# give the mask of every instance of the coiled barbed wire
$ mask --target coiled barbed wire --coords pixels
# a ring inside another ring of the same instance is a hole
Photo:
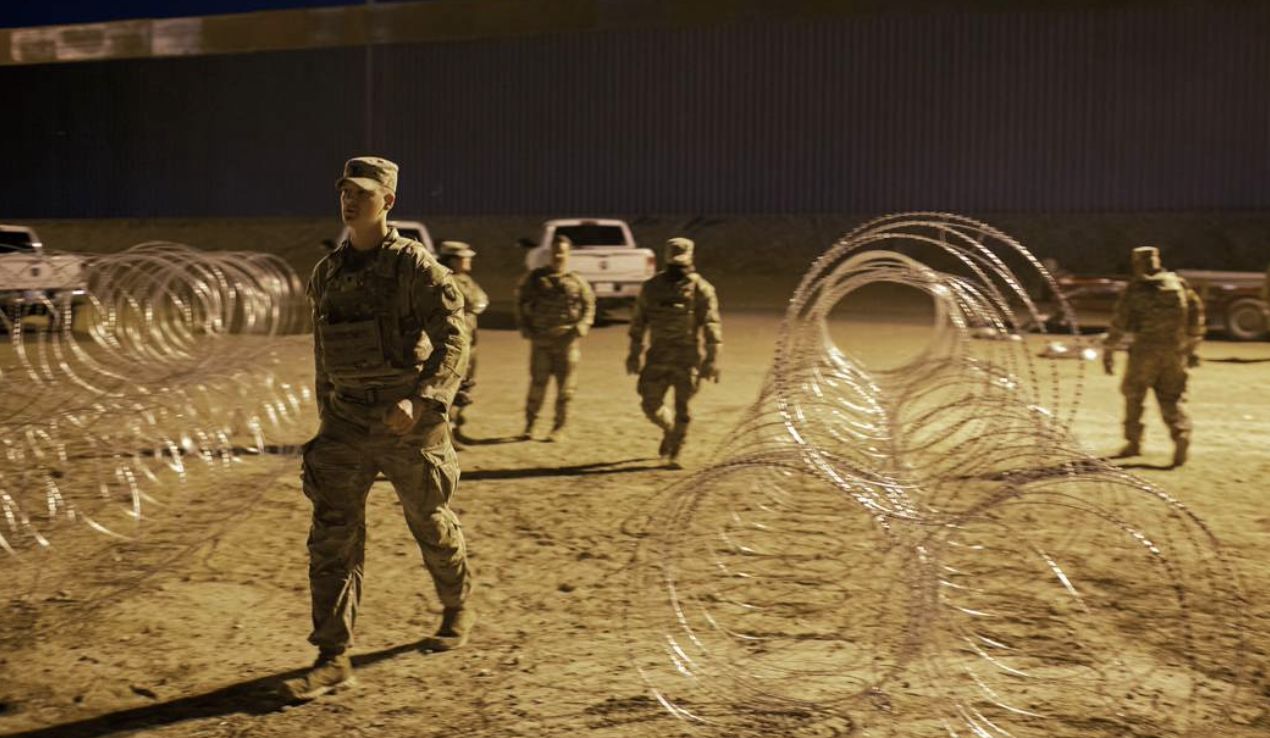
[[[209,472],[230,469],[243,453],[259,453],[297,424],[312,399],[307,380],[281,361],[279,349],[284,337],[308,329],[302,285],[290,266],[273,255],[245,252],[203,252],[176,243],[152,242],[112,255],[84,256],[83,289],[63,291],[51,298],[38,295],[8,304],[0,319],[8,344],[0,349],[0,548],[13,555],[28,547],[48,547],[54,527],[82,524],[109,535],[127,535],[149,507],[159,502],[197,468]]]
[[[1179,734],[1224,720],[1243,683],[1243,600],[1235,572],[1214,535],[1183,503],[1084,450],[1069,429],[1080,398],[1084,363],[1037,358],[1045,316],[1031,292],[1059,293],[1046,269],[1021,244],[990,226],[953,214],[917,213],[881,217],[846,235],[814,264],[791,299],[762,395],[723,445],[718,462],[668,490],[637,556],[630,622],[633,662],[664,709],[705,733],[730,736],[769,735],[971,736],[985,738]],[[859,289],[883,283],[924,293],[933,304],[933,325],[923,350],[895,367],[872,367],[857,357],[864,346],[835,344],[833,309]],[[1058,297],[1055,306],[1077,333],[1072,311]]]

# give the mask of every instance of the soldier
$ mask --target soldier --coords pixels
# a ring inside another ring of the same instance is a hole
[[[645,282],[638,297],[630,329],[630,348],[626,363],[627,373],[639,375],[637,387],[645,415],[664,432],[658,455],[673,468],[680,468],[679,460],[690,420],[688,405],[702,378],[719,382],[722,336],[717,297],[714,288],[693,269],[694,242],[686,238],[671,238],[665,245],[665,269]],[[673,417],[664,404],[664,398],[671,387],[675,394]],[[652,336],[645,356],[643,344],[646,330]],[[704,359],[702,349],[702,335],[704,339]]]
[[[1161,268],[1158,249],[1143,246],[1132,251],[1133,277],[1117,302],[1102,354],[1105,373],[1113,374],[1114,352],[1126,332],[1133,335],[1126,372],[1120,389],[1125,399],[1124,432],[1127,444],[1116,458],[1139,456],[1144,428],[1142,421],[1144,402],[1148,390],[1153,390],[1175,445],[1173,467],[1182,466],[1187,458],[1192,424],[1184,409],[1189,367],[1198,365],[1197,349],[1204,335],[1205,325],[1202,301],[1180,276]]]
[[[526,423],[521,439],[531,439],[535,422],[544,401],[549,379],[555,378],[557,391],[554,424],[546,441],[557,441],[562,438],[570,401],[575,390],[575,371],[580,358],[578,339],[585,336],[593,323],[595,312],[595,297],[586,280],[567,268],[573,243],[566,236],[558,235],[551,244],[551,261],[549,265],[532,270],[522,278],[516,290],[516,320],[522,336],[531,341],[530,386],[525,410]]]
[[[316,397],[320,422],[319,434],[304,447],[302,488],[314,507],[309,540],[313,630],[308,640],[320,649],[315,665],[301,678],[288,681],[284,690],[293,699],[310,700],[352,680],[349,652],[362,588],[367,494],[381,471],[393,484],[444,609],[441,627],[424,645],[438,651],[465,645],[476,617],[468,599],[473,584],[459,521],[449,505],[460,475],[447,421],[449,407],[466,371],[468,344],[462,297],[450,275],[419,243],[399,236],[385,221],[395,202],[398,166],[379,157],[349,159],[337,184],[343,220],[351,235],[316,266],[308,286],[315,328]]]
[[[441,242],[438,258],[441,264],[451,270],[453,279],[464,299],[464,315],[470,339],[467,371],[451,406],[450,415],[453,434],[456,439],[462,438],[463,410],[473,402],[472,394],[475,384],[478,317],[488,306],[489,298],[472,276],[472,260],[476,253],[467,243],[456,241]]]

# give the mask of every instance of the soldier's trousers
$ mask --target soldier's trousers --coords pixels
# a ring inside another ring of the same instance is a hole
[[[697,369],[689,367],[653,364],[645,366],[640,374],[636,389],[641,397],[641,407],[646,416],[663,431],[672,431],[680,444],[685,437],[690,420],[689,403],[697,388]],[[672,388],[674,392],[674,414],[665,406],[665,397]]]
[[[417,542],[442,604],[448,608],[463,603],[471,590],[471,578],[466,558],[466,547],[458,519],[448,506],[459,480],[459,466],[449,439],[448,424],[441,419],[404,437],[392,436],[386,428],[369,431],[329,413],[316,437],[306,445],[303,462],[303,490],[314,506],[308,542],[313,628],[309,641],[326,652],[341,652],[351,645],[362,586],[366,535],[365,510],[368,491],[381,471],[395,487],[409,528]]]
[[[1186,355],[1171,347],[1160,349],[1130,350],[1127,368],[1120,388],[1125,400],[1124,436],[1131,443],[1141,443],[1144,427],[1142,420],[1146,395],[1150,390],[1155,393],[1163,421],[1168,426],[1172,440],[1190,439],[1191,421],[1185,410],[1185,404],[1188,376]]]
[[[554,378],[556,385],[555,426],[562,427],[567,419],[568,407],[576,388],[576,369],[580,359],[580,351],[577,336],[570,335],[548,340],[536,340],[532,341],[530,368],[530,382],[525,411],[527,423],[532,424],[543,406],[549,382]]]
[[[473,403],[473,393],[476,383],[476,377],[477,357],[475,345],[475,334],[473,334],[473,340],[469,347],[468,366],[467,371],[453,400],[450,410],[450,420],[455,427],[462,425],[464,421],[462,415],[465,408]]]

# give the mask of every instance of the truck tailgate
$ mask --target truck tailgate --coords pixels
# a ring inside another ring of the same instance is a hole
[[[652,252],[645,249],[634,249],[623,247],[592,247],[575,249],[571,255],[571,268],[591,281],[631,282],[636,281],[641,282],[652,276],[654,269],[654,258]]]
[[[53,255],[49,256],[5,255],[0,261],[0,289],[11,290],[61,290],[82,287],[84,282],[84,261],[78,257]]]

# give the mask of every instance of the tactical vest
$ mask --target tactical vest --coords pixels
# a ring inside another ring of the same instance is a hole
[[[413,312],[409,294],[403,290],[400,279],[403,260],[413,260],[408,248],[412,242],[399,238],[380,248],[369,265],[351,273],[341,265],[326,271],[321,303],[317,307],[317,326],[322,346],[322,363],[335,387],[393,386],[411,384],[417,380],[423,364],[431,354],[433,349],[420,320]]]
[[[646,314],[652,344],[696,344],[698,327],[696,317],[697,282],[700,278],[694,271],[677,282],[672,282],[661,275],[647,297]]]
[[[565,326],[571,326],[581,321],[585,310],[585,301],[584,292],[578,282],[579,278],[571,272],[555,273],[544,269],[532,277],[533,298],[529,306],[532,327],[537,330],[544,331]]]

